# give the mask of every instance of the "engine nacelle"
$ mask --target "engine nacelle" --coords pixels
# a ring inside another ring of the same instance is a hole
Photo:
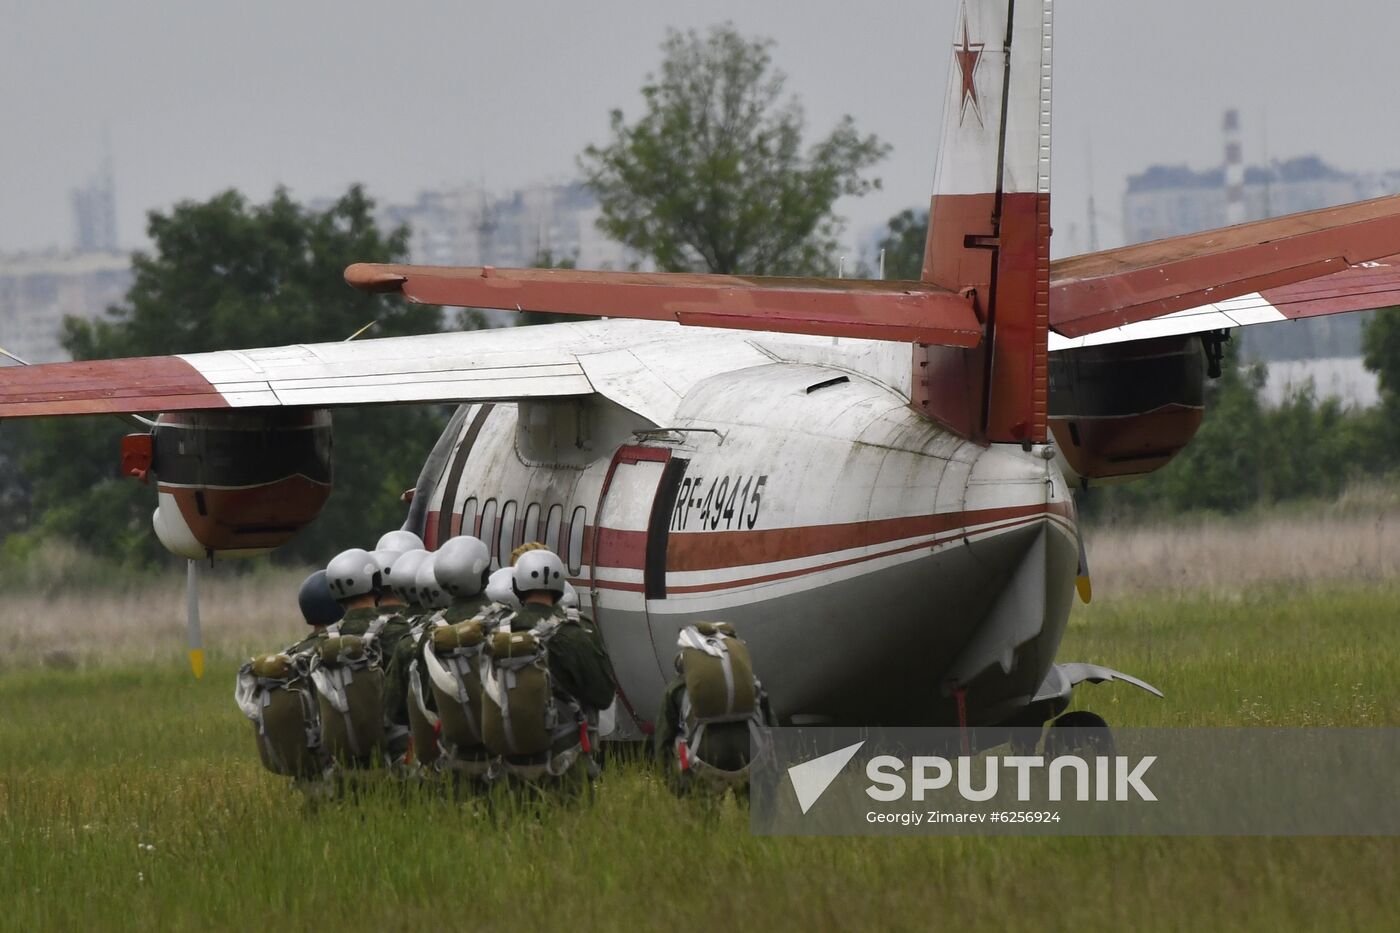
[[[1189,335],[1055,352],[1049,358],[1049,418],[1062,466],[1070,477],[1099,484],[1130,479],[1162,468],[1192,440],[1203,418],[1206,362],[1199,336]]]
[[[284,544],[319,514],[332,490],[332,430],[330,413],[324,410],[162,413],[150,435],[133,435],[124,446],[123,471],[144,479],[147,471],[155,475],[159,502],[152,519],[160,543],[173,553],[187,558],[256,556]],[[142,464],[143,450],[149,451],[149,462]]]

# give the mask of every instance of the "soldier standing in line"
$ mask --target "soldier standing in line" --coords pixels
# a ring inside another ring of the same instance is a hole
[[[484,729],[488,746],[501,757],[499,772],[537,785],[548,779],[583,788],[596,773],[592,752],[596,742],[599,711],[610,705],[616,692],[611,669],[601,643],[558,605],[565,592],[565,569],[557,555],[541,547],[521,554],[513,569],[513,591],[521,604],[508,625],[491,635],[484,678],[487,697]]]

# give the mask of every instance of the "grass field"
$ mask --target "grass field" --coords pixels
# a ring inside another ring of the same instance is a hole
[[[1400,841],[1394,839],[970,838],[766,838],[749,836],[745,814],[731,803],[711,815],[671,797],[651,771],[633,762],[609,769],[593,802],[553,807],[538,818],[500,807],[390,789],[309,811],[295,791],[257,765],[248,724],[232,705],[235,645],[253,634],[251,627],[220,649],[204,682],[192,681],[181,658],[178,628],[167,643],[112,636],[115,652],[57,637],[48,650],[73,651],[73,664],[24,663],[13,647],[21,637],[6,621],[7,665],[0,687],[0,929],[155,928],[413,929],[431,925],[477,929],[1017,929],[1400,929]],[[1162,701],[1123,685],[1082,688],[1078,701],[1119,725],[1400,725],[1400,585],[1366,573],[1290,581],[1276,579],[1194,589],[1148,587],[1101,598],[1076,610],[1061,658],[1098,661],[1141,675],[1168,692]]]

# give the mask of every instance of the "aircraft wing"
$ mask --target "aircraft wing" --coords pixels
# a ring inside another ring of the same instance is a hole
[[[1095,345],[1400,305],[1400,195],[1157,241],[1058,261],[1051,266],[1051,350]]]
[[[599,395],[660,424],[668,421],[691,385],[721,373],[772,362],[771,343],[737,331],[694,329],[652,321],[609,320],[471,331],[170,356],[0,367],[0,419],[57,415],[116,414],[280,407],[334,408],[361,405],[480,402]]]
[[[498,269],[491,267],[441,267],[361,263],[346,268],[346,282],[365,291],[401,293],[411,301],[435,305],[617,317],[674,322],[692,326],[884,340],[966,348],[977,346],[983,329],[970,297],[928,283],[853,279],[756,277],[708,274],[608,272],[555,269]]]
[[[611,345],[603,338],[556,332],[573,328],[511,328],[491,330],[168,356],[33,365],[0,369],[0,418],[111,413],[116,414],[278,406],[330,406],[443,401],[473,401],[591,394],[594,390],[579,360],[579,352],[598,351]]]
[[[1400,254],[1362,263],[1329,275],[1251,293],[1076,337],[1067,337],[1053,331],[1048,337],[1051,351],[1227,329],[1243,326],[1395,306],[1400,306]]]

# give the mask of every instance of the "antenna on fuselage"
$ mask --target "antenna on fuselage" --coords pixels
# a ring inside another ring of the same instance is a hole
[[[1087,211],[1088,252],[1095,253],[1099,251],[1096,210],[1094,194],[1094,175],[1092,141],[1091,135],[1087,143],[1088,200]]]

